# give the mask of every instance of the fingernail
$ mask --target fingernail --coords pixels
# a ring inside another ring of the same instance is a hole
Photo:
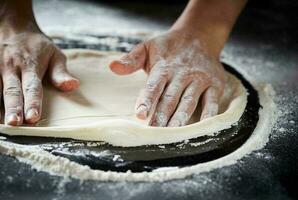
[[[21,121],[21,117],[16,114],[10,114],[6,117],[5,118],[5,124],[8,125],[19,125]]]
[[[157,125],[155,120],[153,121],[152,121],[148,124],[151,126],[156,127]]]
[[[118,62],[124,65],[126,65],[131,64],[124,58],[119,58],[121,59],[117,60]]]
[[[168,125],[168,127],[179,127],[180,126],[180,122],[177,120],[172,120],[174,121],[170,121]]]
[[[202,116],[200,120],[201,121],[205,119],[209,118],[213,115],[207,114],[206,114]]]
[[[29,109],[26,113],[26,119],[34,119],[38,117],[38,111],[35,109]]]
[[[147,118],[148,113],[147,106],[144,105],[140,105],[136,110],[136,114],[138,118],[143,119],[143,120]]]

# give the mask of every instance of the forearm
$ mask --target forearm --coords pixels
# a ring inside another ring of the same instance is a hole
[[[19,29],[17,28],[22,29],[33,24],[36,25],[36,23],[33,12],[32,5],[32,1],[30,0],[4,0],[0,1],[0,27],[9,26]]]
[[[190,1],[182,14],[172,27],[171,30],[176,31],[174,30],[185,31],[192,34],[194,37],[198,37],[205,42],[209,42],[210,47],[217,55],[221,51],[226,41],[237,18],[247,1],[248,0],[190,0]]]

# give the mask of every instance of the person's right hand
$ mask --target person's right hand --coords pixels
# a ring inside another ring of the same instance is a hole
[[[147,119],[152,112],[153,114],[148,125],[162,127],[175,127],[187,125],[197,106],[200,99],[202,100],[200,121],[218,114],[220,97],[223,93],[225,82],[225,74],[224,69],[219,60],[219,56],[207,40],[203,40],[203,34],[199,36],[194,36],[184,31],[169,31],[165,34],[154,37],[137,45],[132,51],[121,58],[110,63],[110,69],[115,73],[119,75],[126,75],[142,69],[148,74],[147,83],[141,91],[136,103],[136,116],[141,119]]]
[[[79,87],[79,81],[68,73],[66,69],[66,57],[57,46],[39,30],[36,24],[32,23],[22,28],[9,24],[0,25],[0,73],[1,77],[0,82],[0,91],[1,89],[0,98],[3,94],[5,117],[5,124],[17,126],[23,124],[23,122],[31,124],[35,123],[40,119],[42,110],[42,100],[43,96],[42,87],[42,80],[47,70],[50,79],[54,86],[63,91],[69,91]]]

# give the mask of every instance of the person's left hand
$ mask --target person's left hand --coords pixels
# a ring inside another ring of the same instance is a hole
[[[147,83],[140,94],[136,104],[136,116],[141,119],[146,119],[156,104],[157,105],[149,125],[162,127],[169,126],[181,126],[186,125],[195,110],[199,100],[202,96],[202,109],[201,120],[217,114],[219,99],[223,92],[225,80],[223,67],[219,61],[219,55],[213,55],[211,50],[207,44],[202,45],[199,40],[179,32],[170,32],[144,42],[138,45],[128,54],[118,60],[114,60],[110,65],[111,70],[117,74],[124,75],[132,73],[142,68],[148,75]]]
[[[20,26],[4,25],[0,27],[0,90],[3,90],[1,98],[3,94],[4,110],[4,118],[5,124],[15,126],[21,125],[25,122],[29,124],[33,124],[39,121],[41,117],[42,109],[43,93],[42,80],[46,72],[53,85],[57,88],[63,91],[70,91],[76,89],[79,85],[79,80],[70,75],[66,68],[66,57],[58,47],[46,36],[41,32],[35,23],[31,23],[35,25],[24,26]]]

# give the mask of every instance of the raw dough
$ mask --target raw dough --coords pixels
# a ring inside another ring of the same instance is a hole
[[[98,141],[104,141],[116,146],[136,146],[154,144],[161,144],[172,143],[205,135],[211,135],[221,130],[228,128],[239,120],[244,111],[247,100],[247,96],[246,91],[240,81],[231,74],[227,73],[227,82],[224,95],[221,100],[220,107],[220,114],[202,121],[193,123],[183,127],[169,128],[153,127],[147,126],[148,121],[142,121],[135,118],[134,113],[134,106],[136,98],[141,88],[145,85],[146,75],[143,70],[128,76],[119,76],[112,73],[108,67],[108,63],[113,59],[121,57],[121,53],[115,52],[104,52],[76,49],[64,51],[68,58],[68,67],[69,71],[80,79],[81,85],[79,89],[73,92],[67,93],[63,93],[46,84],[44,91],[44,100],[42,120],[37,125],[33,126],[12,127],[0,124],[0,132],[10,135],[17,135],[70,138],[83,140]],[[193,116],[193,121],[197,120],[198,112]]]

